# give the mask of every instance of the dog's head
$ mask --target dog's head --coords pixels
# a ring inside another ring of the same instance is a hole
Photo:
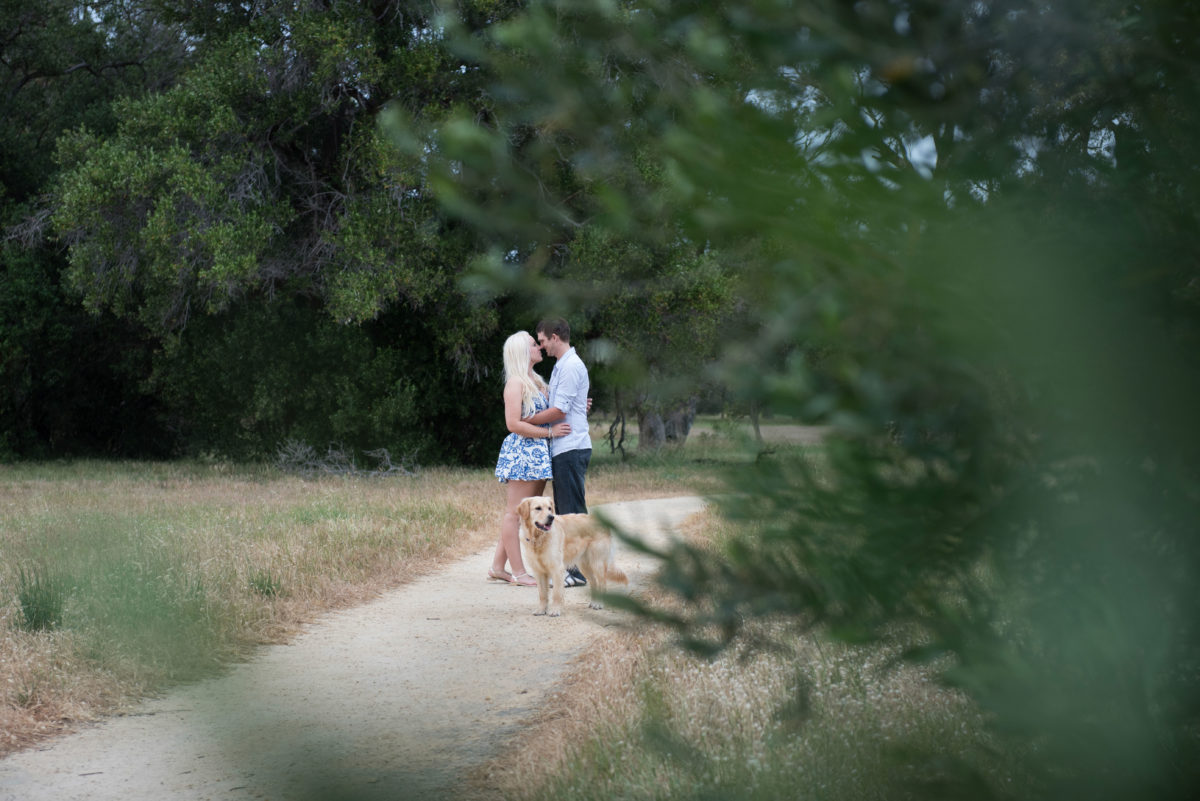
[[[527,540],[531,541],[542,533],[549,532],[555,518],[554,502],[551,498],[543,496],[533,496],[522,500],[518,507],[518,514],[524,524]]]

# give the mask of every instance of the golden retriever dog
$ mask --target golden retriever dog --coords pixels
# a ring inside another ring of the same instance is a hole
[[[608,582],[628,583],[626,575],[613,565],[613,543],[609,532],[588,514],[556,515],[552,498],[534,495],[521,501],[518,508],[526,569],[536,578],[538,591],[538,607],[535,615],[560,616],[563,604],[563,588],[566,565],[575,564],[583,574],[591,591],[590,609],[603,609],[599,596],[607,590]]]

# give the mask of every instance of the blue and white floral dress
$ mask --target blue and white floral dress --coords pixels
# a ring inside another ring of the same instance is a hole
[[[529,481],[550,479],[552,475],[548,440],[544,438],[531,438],[515,433],[510,433],[502,443],[495,472],[501,484],[511,480]],[[534,414],[549,407],[549,401],[541,392],[534,394]]]

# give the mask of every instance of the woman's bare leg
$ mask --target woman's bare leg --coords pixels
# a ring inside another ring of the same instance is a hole
[[[510,480],[505,485],[506,507],[501,523],[500,537],[493,558],[492,571],[497,574],[502,573],[506,561],[510,565],[513,576],[525,573],[519,542],[519,519],[517,513],[517,507],[523,499],[542,494],[546,485],[546,480],[530,481],[520,481]]]

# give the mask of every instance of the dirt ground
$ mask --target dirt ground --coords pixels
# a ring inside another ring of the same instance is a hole
[[[0,760],[0,801],[91,801],[291,799],[451,799],[461,797],[468,772],[494,756],[564,678],[572,659],[597,637],[627,620],[617,612],[588,610],[586,588],[567,588],[567,608],[561,618],[533,617],[537,590],[484,581],[491,549],[455,561],[364,606],[327,615],[287,645],[263,647],[252,661],[234,666],[226,675],[179,689],[119,717]],[[703,504],[699,499],[690,497],[609,504],[600,508],[622,526],[659,542]],[[618,546],[617,563],[630,575],[632,592],[645,585],[655,566],[651,559]]]

